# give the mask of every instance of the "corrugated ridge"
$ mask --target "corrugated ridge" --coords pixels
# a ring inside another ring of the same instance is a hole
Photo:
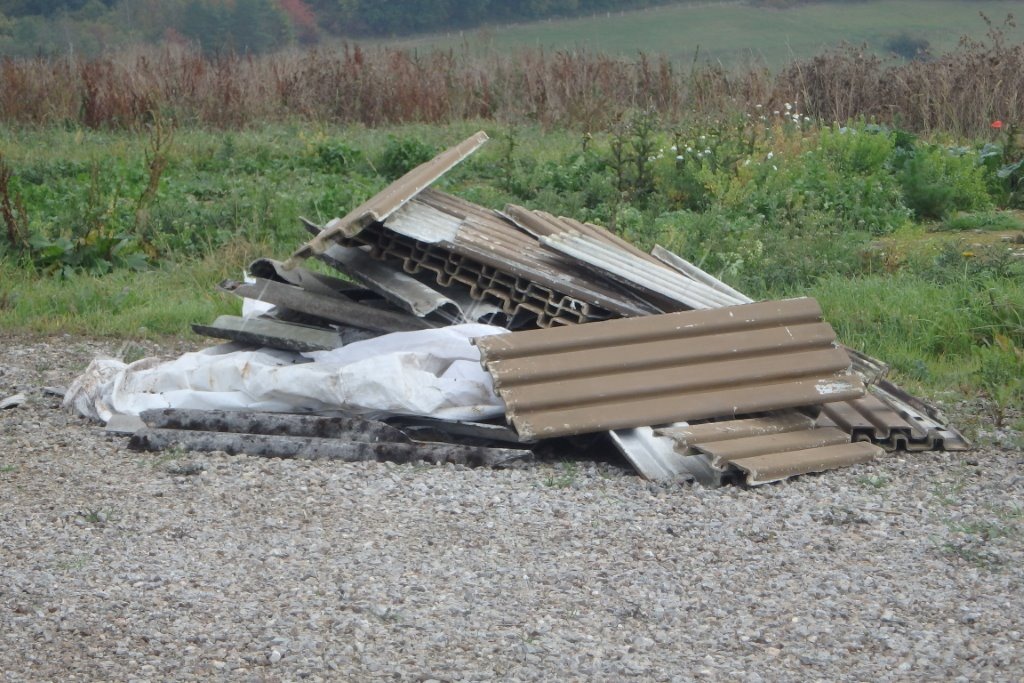
[[[702,309],[733,305],[735,299],[701,282],[687,277],[660,264],[653,264],[647,260],[636,257],[596,238],[576,233],[561,233],[540,238],[544,245],[584,262],[615,279],[639,290],[665,298],[695,309]]]
[[[520,435],[530,438],[546,438],[600,431],[769,411],[788,407],[816,405],[827,402],[854,398],[863,394],[864,388],[860,379],[851,376],[839,377],[832,375],[760,384],[746,384],[678,395],[661,395],[630,400],[549,409],[536,413],[506,412]],[[507,401],[508,391],[498,391]]]
[[[747,484],[754,485],[768,483],[807,473],[820,472],[867,462],[881,455],[884,451],[879,447],[870,443],[859,442],[833,445],[781,453],[767,453],[762,455],[736,460],[731,465],[745,472]]]
[[[683,312],[636,318],[618,319],[588,325],[584,331],[571,327],[548,330],[532,330],[484,338],[477,340],[484,362],[522,357],[538,354],[549,354],[672,339],[679,340],[741,330],[751,331],[763,328],[802,324],[821,321],[821,309],[817,302],[809,297],[785,300],[762,302],[712,310]]]
[[[498,386],[535,381],[541,379],[554,380],[600,373],[604,369],[611,367],[623,372],[662,367],[670,363],[690,363],[742,358],[760,354],[768,354],[785,349],[800,350],[815,347],[826,347],[834,341],[835,334],[831,326],[824,322],[812,322],[764,329],[752,335],[750,329],[691,338],[684,345],[676,338],[587,349],[585,353],[574,350],[536,356],[530,356],[491,361],[487,365]]]

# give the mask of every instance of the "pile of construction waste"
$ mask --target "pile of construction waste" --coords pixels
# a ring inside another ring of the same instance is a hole
[[[66,402],[85,414],[117,424],[130,413],[131,447],[158,450],[172,446],[283,457],[412,460],[503,466],[530,460],[538,445],[581,435],[604,435],[644,477],[661,481],[691,478],[712,485],[732,480],[758,484],[868,461],[889,450],[967,449],[968,445],[936,409],[885,380],[886,365],[838,344],[817,303],[809,298],[756,302],[663,248],[646,254],[601,227],[515,206],[493,211],[429,187],[487,140],[481,132],[410,172],[351,213],[322,226],[306,224],[313,237],[284,262],[264,258],[253,263],[246,282],[223,282],[220,288],[245,300],[244,313],[193,327],[198,333],[230,342],[167,364],[106,365],[93,368],[69,391]],[[335,269],[344,279],[303,267],[313,257]]]

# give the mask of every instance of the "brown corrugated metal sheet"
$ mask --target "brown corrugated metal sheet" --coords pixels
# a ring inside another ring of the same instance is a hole
[[[846,372],[850,359],[833,344],[834,332],[821,319],[821,309],[813,299],[797,299],[699,311],[693,311],[494,336],[477,340],[483,362],[495,380],[496,389],[508,405],[506,415],[522,436],[543,438],[750,413],[843,400],[863,395],[863,383]],[[719,338],[731,334],[724,345]]]
[[[851,443],[848,435],[840,429],[816,427],[812,418],[795,410],[760,417],[712,422],[690,426],[657,430],[657,434],[670,438],[676,443],[676,450],[702,483],[719,484],[723,480],[739,474],[751,485],[766,483],[805,473],[818,472],[868,461],[881,454],[883,449],[868,443]]]
[[[907,395],[890,382],[883,380],[879,386],[871,387],[871,391],[861,398],[847,402],[831,404],[825,407],[819,419],[819,424],[836,426],[850,435],[852,441],[871,441],[890,451],[965,450],[971,446],[960,433],[940,422],[941,416],[933,417],[921,411],[921,402],[916,406],[905,401],[901,395]]]

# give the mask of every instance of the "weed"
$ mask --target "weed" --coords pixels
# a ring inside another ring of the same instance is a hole
[[[976,378],[986,397],[986,410],[996,429],[1002,429],[1010,409],[1024,404],[1024,349],[1017,347],[1011,338],[1002,334],[995,334],[991,345],[978,348],[975,353],[977,364]]]
[[[13,465],[4,465],[0,467],[0,473],[8,473],[13,472],[17,470],[17,466]]]
[[[579,468],[576,462],[570,461],[565,461],[560,464],[560,474],[552,475],[545,479],[545,485],[550,487],[562,489],[570,487],[575,483],[579,473]]]
[[[381,173],[390,180],[394,180],[435,156],[437,150],[430,145],[415,137],[402,137],[390,136],[384,150],[379,167]]]
[[[11,181],[14,174],[1,153],[0,156],[0,217],[3,221],[7,240],[7,249],[18,250],[23,248],[28,231],[26,210],[21,196],[11,189]]]
[[[880,489],[888,487],[891,483],[891,480],[885,475],[866,475],[858,477],[857,482],[863,486],[876,489]]]

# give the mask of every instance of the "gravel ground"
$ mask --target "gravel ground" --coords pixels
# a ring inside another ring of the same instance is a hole
[[[1013,446],[980,448],[967,454],[895,454],[873,464],[753,489],[649,485],[620,463],[558,462],[502,471],[426,466],[315,463],[203,454],[151,455],[126,451],[124,441],[59,410],[60,399],[41,387],[67,384],[96,353],[118,351],[118,344],[65,338],[6,338],[0,353],[0,398],[25,392],[28,402],[0,413],[0,680],[253,680],[459,680],[1024,681],[1024,454]]]

